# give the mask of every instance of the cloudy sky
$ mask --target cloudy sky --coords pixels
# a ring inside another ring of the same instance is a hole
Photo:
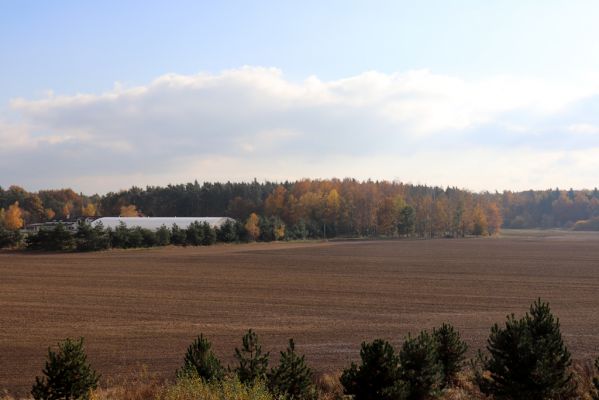
[[[599,185],[599,7],[597,1],[416,1],[188,2],[108,1],[98,2],[62,1],[44,2],[2,1],[0,31],[0,185],[18,184],[30,190],[65,187],[88,193],[116,190],[134,185],[158,185],[191,181],[349,177],[396,180],[482,190],[562,188],[592,188]]]

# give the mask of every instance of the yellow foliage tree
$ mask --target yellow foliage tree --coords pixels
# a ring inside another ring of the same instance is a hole
[[[502,217],[501,212],[497,203],[493,202],[487,206],[487,214],[488,230],[490,235],[496,234],[500,232],[500,229],[503,222],[503,218]]]
[[[486,215],[480,205],[477,205],[474,210],[472,216],[473,226],[472,233],[477,236],[486,235],[488,234],[488,223]]]
[[[247,220],[245,226],[246,231],[247,231],[250,238],[255,241],[260,235],[259,221],[259,217],[254,213],[251,213],[251,214]]]
[[[136,217],[138,216],[138,212],[135,205],[129,205],[127,206],[122,206],[120,209],[120,216],[123,217]]]
[[[282,222],[274,227],[274,230],[275,240],[280,240],[284,238],[285,236],[285,226]]]
[[[83,208],[82,213],[82,215],[88,217],[92,217],[96,215],[97,211],[96,207],[93,203],[89,203]]]
[[[50,208],[48,208],[44,210],[45,216],[47,221],[48,220],[53,220],[56,214],[54,210]]]
[[[4,227],[9,230],[17,230],[23,227],[24,223],[23,214],[18,202],[13,203],[15,204],[10,205],[8,209],[4,212],[3,223]]]

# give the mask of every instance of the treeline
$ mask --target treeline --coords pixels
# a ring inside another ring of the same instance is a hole
[[[495,234],[501,227],[516,228],[561,228],[594,229],[599,226],[599,190],[559,190],[489,193],[476,193],[451,187],[443,188],[384,181],[358,181],[353,179],[307,180],[292,182],[191,183],[161,187],[149,186],[144,189],[135,187],[123,191],[91,196],[76,193],[69,189],[29,192],[15,185],[0,191],[0,221],[9,230],[19,229],[24,224],[56,220],[71,220],[78,217],[111,216],[227,216],[244,222],[253,213],[266,218],[278,218],[288,230],[305,233],[307,237],[414,235],[420,237],[457,237],[472,234]]]
[[[176,371],[176,382],[155,389],[153,394],[145,390],[143,397],[168,400],[183,399],[229,399],[296,400],[341,399],[344,394],[356,400],[421,400],[438,398],[519,399],[559,400],[584,398],[599,399],[599,377],[586,376],[586,381],[574,373],[570,354],[562,338],[559,321],[552,314],[548,304],[538,300],[521,319],[510,315],[503,326],[496,324],[491,328],[485,352],[479,351],[466,374],[466,352],[468,347],[454,327],[446,323],[432,331],[406,337],[399,348],[382,339],[362,343],[359,363],[353,363],[340,374],[337,387],[342,390],[324,390],[315,383],[314,375],[304,356],[297,352],[294,341],[290,339],[287,349],[281,352],[277,366],[269,367],[270,354],[263,351],[257,334],[250,329],[242,338],[240,346],[234,350],[235,364],[227,367],[223,366],[206,337],[200,335],[189,345],[180,369]],[[98,388],[99,376],[87,361],[83,346],[83,339],[76,341],[68,339],[58,345],[58,353],[48,349],[48,360],[43,370],[44,376],[37,377],[31,393],[36,400],[105,398],[118,399],[114,391],[104,398]],[[595,374],[599,373],[599,359],[596,360]],[[128,395],[122,398],[140,398]]]
[[[237,221],[227,221],[222,226],[215,228],[206,223],[193,222],[186,228],[181,228],[175,224],[169,228],[164,225],[155,230],[138,227],[127,227],[123,222],[114,229],[106,228],[100,223],[93,226],[89,223],[81,221],[74,232],[69,230],[62,224],[57,224],[50,229],[46,228],[25,236],[18,233],[4,231],[4,235],[12,238],[13,240],[6,239],[2,242],[2,232],[0,228],[0,249],[5,242],[5,247],[16,247],[20,246],[30,250],[57,251],[96,251],[114,248],[136,248],[172,245],[185,246],[209,246],[218,242],[229,243],[249,240],[245,227]]]

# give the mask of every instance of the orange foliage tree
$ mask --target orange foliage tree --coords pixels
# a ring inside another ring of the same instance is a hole
[[[11,230],[17,230],[23,227],[24,223],[23,214],[22,210],[19,206],[18,202],[13,203],[15,204],[10,205],[4,213],[3,220],[3,224],[6,229]]]
[[[247,232],[249,237],[253,240],[257,240],[260,235],[259,220],[259,218],[257,214],[253,213],[251,213],[245,224],[245,228]]]
[[[120,217],[136,217],[139,215],[135,205],[128,205],[126,206],[122,206],[120,209]]]

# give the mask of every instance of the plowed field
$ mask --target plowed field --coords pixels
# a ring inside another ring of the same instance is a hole
[[[339,370],[357,357],[360,341],[383,337],[398,344],[405,335],[448,321],[457,326],[473,350],[484,346],[491,324],[503,321],[508,313],[522,314],[537,297],[547,300],[560,318],[565,339],[575,358],[584,359],[599,355],[599,236],[594,234],[518,233],[495,239],[370,241],[282,244],[220,245],[207,248],[169,248],[77,254],[50,254],[0,253],[0,387],[24,394],[43,367],[47,347],[64,338],[84,336],[90,361],[108,380],[142,363],[150,370],[170,378],[181,363],[185,348],[199,332],[207,335],[224,362],[232,361],[233,350],[248,327],[257,331],[274,358],[292,336],[315,370]]]

